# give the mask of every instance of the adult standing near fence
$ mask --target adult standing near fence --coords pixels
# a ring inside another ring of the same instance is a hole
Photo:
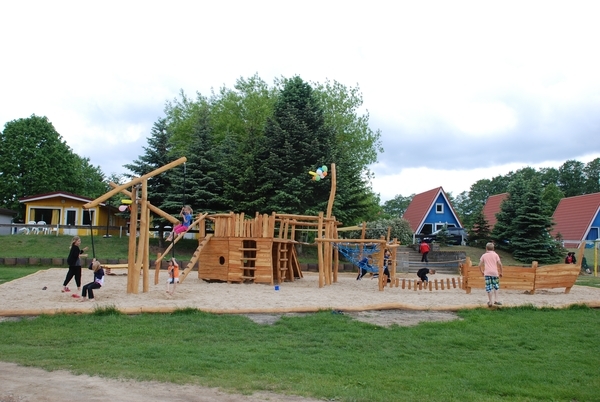
[[[481,256],[479,266],[482,275],[484,275],[485,281],[485,287],[488,297],[488,307],[492,307],[494,305],[503,305],[498,299],[499,283],[499,277],[502,277],[502,271],[503,267],[499,255],[494,250],[494,245],[491,241],[486,244],[486,252]]]
[[[428,253],[430,252],[430,248],[429,244],[425,241],[423,240],[420,245],[419,250],[422,255],[421,260],[421,262],[425,262],[428,263]]]

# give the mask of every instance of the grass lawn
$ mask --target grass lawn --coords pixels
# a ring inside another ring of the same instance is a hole
[[[430,322],[413,327],[381,327],[353,320],[348,316],[325,311],[315,314],[284,317],[273,325],[258,324],[243,316],[210,314],[191,310],[182,310],[172,314],[147,314],[124,316],[112,308],[100,309],[89,315],[58,315],[0,321],[0,360],[52,370],[62,369],[77,373],[110,377],[213,386],[244,393],[262,390],[339,401],[598,401],[600,354],[600,343],[594,340],[600,331],[600,310],[576,306],[565,310],[524,307],[494,310],[480,309],[459,312],[460,320],[442,323]],[[11,247],[10,256],[44,245],[51,251],[39,251],[38,256],[53,257],[56,250],[68,250],[70,237],[50,244],[49,236]],[[0,267],[0,284],[35,272],[40,267]],[[128,249],[113,239],[103,239],[101,248],[108,258],[117,258]],[[600,287],[600,278],[582,275],[577,284]]]
[[[9,236],[0,236],[0,257],[47,258],[66,258],[69,252],[72,236],[11,235]],[[94,249],[97,259],[126,259],[128,255],[128,247],[129,237],[116,237],[106,238],[99,236],[93,236],[94,247],[92,249],[92,238],[88,236],[82,236],[81,248],[88,247],[87,253],[92,258]],[[189,259],[198,246],[198,241],[191,239],[183,239],[175,244],[175,252],[177,257],[182,260]],[[165,250],[169,243],[160,246],[158,238],[150,238],[151,259],[155,257],[157,253]]]
[[[561,310],[525,308],[495,310],[479,309],[459,312],[461,320],[442,323],[423,323],[415,327],[382,328],[327,311],[303,316],[284,317],[273,325],[258,324],[243,316],[209,314],[185,309],[173,314],[147,314],[124,316],[110,308],[87,315],[59,315],[0,322],[0,360],[52,370],[62,369],[91,375],[216,386],[244,393],[262,390],[340,401],[598,401],[600,356],[600,343],[593,340],[600,329],[600,311],[582,307]]]

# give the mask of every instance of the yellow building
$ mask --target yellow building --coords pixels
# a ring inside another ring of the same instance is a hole
[[[103,203],[89,210],[84,210],[83,205],[92,201],[93,199],[64,192],[54,192],[50,193],[34,195],[19,199],[19,202],[25,204],[25,224],[36,225],[30,227],[49,233],[86,236],[90,234],[90,222],[94,229],[94,235],[102,234],[119,235],[127,232],[128,219],[120,215],[118,208]]]

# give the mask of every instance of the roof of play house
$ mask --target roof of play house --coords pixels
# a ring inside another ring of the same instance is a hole
[[[561,199],[553,215],[553,220],[555,223],[551,233],[554,238],[559,232],[564,240],[582,240],[586,235],[594,219],[600,208],[600,193],[594,193],[583,195],[570,197]]]
[[[407,220],[412,230],[416,233],[417,231],[422,225],[430,210],[435,207],[435,203],[440,193],[442,194],[447,204],[450,208],[454,217],[462,228],[462,225],[442,187],[438,187],[428,191],[415,195],[403,215],[403,218]]]

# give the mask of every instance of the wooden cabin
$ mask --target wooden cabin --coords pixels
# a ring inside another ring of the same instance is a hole
[[[53,192],[51,193],[41,194],[20,198],[19,202],[25,204],[25,223],[32,229],[36,229],[34,233],[46,233],[83,236],[90,235],[89,225],[95,226],[94,235],[102,235],[106,233],[102,227],[110,227],[109,235],[119,235],[119,228],[122,228],[123,236],[126,232],[128,223],[126,219],[120,215],[117,207],[108,205],[103,203],[88,210],[83,209],[84,204],[89,203],[93,199],[65,192]]]

